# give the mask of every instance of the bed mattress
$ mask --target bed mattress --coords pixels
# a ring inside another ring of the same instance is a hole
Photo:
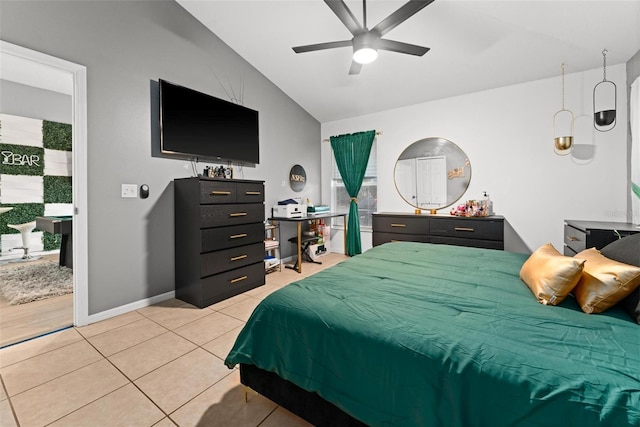
[[[518,276],[527,255],[491,250],[399,241],[378,246],[317,274],[284,287],[264,299],[255,310],[225,361],[230,368],[241,362],[270,371],[308,391],[315,392],[355,418],[373,426],[516,426],[520,425],[603,426],[640,426],[640,328],[621,310],[614,308],[600,315],[585,315],[571,297],[558,306],[541,306]]]

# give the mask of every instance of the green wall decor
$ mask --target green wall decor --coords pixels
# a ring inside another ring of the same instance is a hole
[[[44,189],[44,203],[72,203],[72,177],[64,176],[50,176],[46,175],[43,177]]]
[[[69,124],[60,123],[44,120],[42,125],[43,143],[44,148],[65,151],[72,151],[72,126]]]
[[[40,176],[44,175],[44,149],[40,147],[21,145],[7,144],[1,143],[0,148],[1,159],[0,162],[0,174],[15,175],[23,175]]]
[[[0,206],[14,208],[0,216],[0,235],[19,234],[17,230],[8,227],[7,224],[21,224],[33,221],[39,216],[60,214],[50,212],[65,212],[72,205],[72,176],[45,175],[45,166],[49,150],[70,152],[72,148],[72,128],[69,124],[33,119],[29,127],[25,129],[9,126],[8,123],[17,123],[10,115],[0,114],[0,166],[0,186],[4,187],[4,193],[0,193]],[[25,131],[31,132],[39,126],[36,122],[40,122],[42,133],[41,145],[31,140],[29,145],[23,145],[13,137]],[[34,232],[42,232],[43,251],[60,249],[61,237],[35,228]],[[71,170],[71,165],[60,165],[60,156],[54,156],[54,165],[47,167],[47,171],[58,170],[63,174]],[[37,190],[38,186],[34,186],[34,177],[42,177],[42,190]],[[4,255],[14,248],[3,248],[0,241],[1,254]],[[2,175],[13,175],[11,179],[2,180]],[[1,123],[6,117],[7,123]],[[72,159],[67,155],[68,163]],[[30,188],[26,192],[22,188]]]
[[[2,219],[0,222],[0,234],[16,234],[20,232],[6,225],[8,224],[21,224],[33,221],[35,217],[44,215],[44,204],[40,203],[17,203],[15,204],[1,204],[0,206],[11,206],[13,209],[2,214]]]

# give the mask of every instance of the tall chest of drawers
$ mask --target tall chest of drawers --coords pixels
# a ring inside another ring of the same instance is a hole
[[[504,250],[504,220],[503,216],[475,217],[470,218],[450,216],[422,215],[399,213],[374,213],[373,218],[373,246],[393,241],[409,241],[454,245]]]
[[[564,255],[573,256],[585,249],[593,248],[600,249],[612,242],[626,236],[633,234],[640,233],[640,228],[633,224],[629,223],[597,221],[565,220],[564,227]]]
[[[176,298],[202,308],[264,284],[265,280],[264,257],[264,181],[236,180],[192,177],[174,180],[175,210],[175,290]]]

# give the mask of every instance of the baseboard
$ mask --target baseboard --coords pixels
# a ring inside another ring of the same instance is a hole
[[[88,316],[88,324],[89,324],[104,320],[123,314],[142,308],[162,302],[175,297],[175,291],[171,291],[166,293],[165,293],[117,307],[94,314]]]

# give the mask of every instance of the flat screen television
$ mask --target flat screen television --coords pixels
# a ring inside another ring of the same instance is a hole
[[[159,79],[160,103],[160,131],[161,153],[180,157],[208,161],[234,161],[244,164],[259,164],[259,122],[258,111]]]

